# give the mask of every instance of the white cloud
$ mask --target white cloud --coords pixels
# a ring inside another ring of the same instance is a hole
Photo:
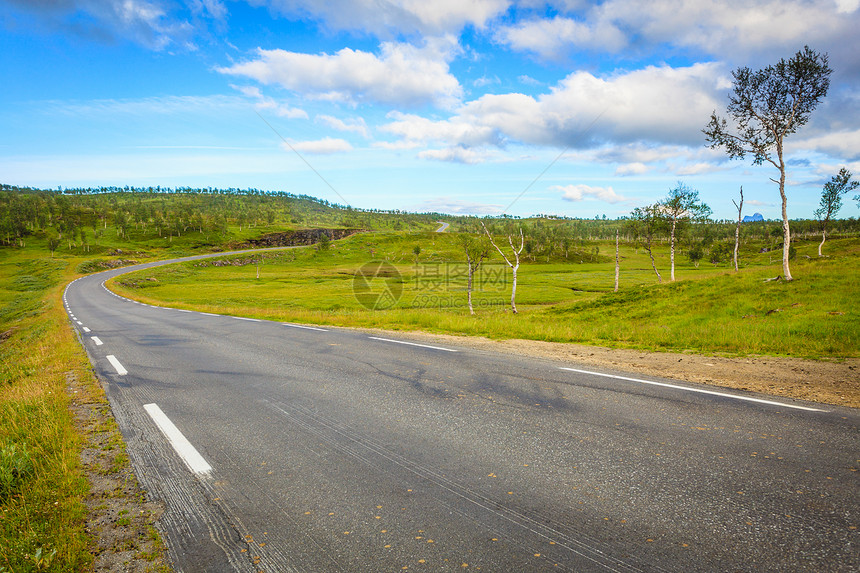
[[[574,50],[603,50],[615,53],[625,50],[643,50],[666,45],[696,49],[725,58],[726,56],[745,63],[795,50],[803,43],[818,46],[832,46],[835,51],[849,50],[860,18],[857,0],[767,0],[752,2],[745,0],[722,0],[707,2],[660,0],[645,2],[638,0],[608,0],[601,3],[577,3],[567,6],[559,6],[560,14],[552,18],[536,19],[502,27],[497,31],[497,39],[515,49],[528,51],[547,59],[555,59]],[[849,51],[842,56],[851,59]]]
[[[326,137],[322,139],[310,141],[292,142],[289,145],[285,143],[281,143],[281,147],[289,152],[294,150],[314,154],[332,154],[350,151],[354,148],[346,140]]]
[[[510,4],[510,0],[435,0],[431,2],[424,0],[329,0],[322,2],[315,0],[248,0],[253,4],[267,4],[274,10],[291,18],[302,17],[308,15],[323,22],[329,28],[341,30],[356,30],[382,36],[393,36],[416,33],[435,35],[447,33],[457,33],[468,24],[481,29],[489,20],[503,13]]]
[[[347,121],[328,115],[316,115],[316,120],[331,128],[335,129],[339,131],[354,132],[359,134],[366,138],[370,138],[370,132],[364,119],[360,117]]]
[[[620,165],[616,168],[615,175],[620,176],[643,175],[652,169],[643,163],[639,162],[634,163],[629,163]]]
[[[239,86],[231,84],[231,87],[250,98],[256,100],[255,105],[256,110],[265,110],[273,113],[280,117],[285,117],[291,119],[308,119],[308,114],[303,110],[298,108],[294,108],[286,104],[279,103],[274,99],[264,95],[258,87],[254,86]]]
[[[430,103],[446,108],[455,105],[462,95],[462,89],[457,79],[449,71],[448,63],[460,49],[453,37],[426,39],[422,47],[404,43],[381,43],[379,55],[347,48],[332,54],[307,54],[277,49],[273,50],[257,49],[257,59],[217,69],[220,73],[250,78],[267,85],[275,84],[305,96],[319,99],[352,103],[380,103],[407,106],[416,106]]]
[[[578,185],[556,186],[549,187],[551,190],[562,191],[562,198],[569,201],[577,202],[589,199],[601,201],[613,204],[626,201],[628,199],[616,193],[612,187],[595,187],[583,184]]]
[[[214,19],[223,20],[227,17],[227,8],[221,0],[191,0],[190,5],[193,11],[197,13],[204,14]]]
[[[516,79],[522,84],[530,86],[538,86],[543,83],[527,75],[521,75]]]
[[[635,148],[641,158],[628,158],[618,162],[645,163],[655,160],[658,154],[663,160],[678,151],[668,151],[666,147],[703,146],[702,128],[707,117],[720,104],[718,92],[726,84],[722,69],[718,64],[696,64],[688,67],[650,66],[644,69],[602,77],[586,72],[577,72],[569,75],[547,93],[535,97],[517,93],[485,95],[460,107],[455,115],[443,120],[431,120],[420,116],[391,113],[388,117],[395,120],[379,128],[412,143],[436,143],[445,147],[504,146],[509,142],[575,148],[587,148],[603,141],[629,151]]]
[[[428,200],[421,203],[415,207],[415,211],[422,212],[432,212],[456,214],[492,215],[501,213],[505,206],[498,204],[489,204],[466,201],[444,197]]]
[[[453,147],[444,149],[431,149],[418,153],[418,158],[469,164],[474,164],[483,163],[487,158],[487,153],[473,149],[458,147]]]
[[[860,128],[841,131],[831,131],[804,139],[786,140],[786,149],[789,154],[805,151],[816,151],[836,157],[841,157],[853,161],[860,160]]]
[[[450,120],[435,121],[421,116],[396,112],[390,112],[387,117],[395,120],[380,127],[381,131],[393,134],[400,137],[403,141],[414,146],[429,142],[436,142],[451,145],[479,145],[493,141],[494,129],[489,126],[482,126],[455,116]]]
[[[532,20],[501,28],[496,35],[499,40],[515,49],[533,52],[546,59],[556,59],[575,49],[605,50],[616,53],[629,43],[624,33],[612,23],[604,20],[598,20],[593,23],[581,22],[571,18],[557,16],[552,19]]]
[[[473,81],[473,87],[485,87],[489,85],[500,84],[501,81],[498,76],[489,77],[483,76]]]
[[[721,167],[712,163],[700,162],[680,166],[674,169],[674,173],[679,176],[699,175],[707,173],[710,173],[721,170]]]

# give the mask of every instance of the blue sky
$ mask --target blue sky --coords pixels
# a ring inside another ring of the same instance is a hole
[[[731,200],[744,188],[745,212],[780,218],[776,168],[728,159],[723,151],[707,149],[702,131],[714,109],[724,116],[734,68],[760,68],[791,56],[805,45],[828,54],[833,71],[830,93],[806,126],[787,140],[789,217],[811,217],[824,183],[843,166],[860,173],[860,0],[635,1],[379,0],[0,0],[0,130],[0,182],[43,187],[100,185],[248,187],[306,194],[359,207],[497,215],[557,214],[575,217],[620,216],[665,196],[680,180],[698,190],[718,218],[737,217]],[[840,216],[860,216],[856,202],[848,200]]]

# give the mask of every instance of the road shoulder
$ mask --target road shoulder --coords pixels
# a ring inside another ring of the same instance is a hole
[[[482,350],[548,359],[608,369],[636,372],[640,374],[681,380],[802,400],[855,408],[860,408],[860,359],[822,361],[785,357],[759,356],[738,357],[708,356],[690,353],[657,352],[629,349],[614,349],[595,346],[516,339],[506,340],[494,340],[482,337],[455,336],[414,331],[361,330],[379,335],[406,337],[441,344],[454,344]]]

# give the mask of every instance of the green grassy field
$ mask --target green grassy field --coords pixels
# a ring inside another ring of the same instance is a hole
[[[798,256],[793,265],[794,282],[764,281],[781,273],[779,262],[751,245],[741,252],[743,267],[740,273],[705,263],[697,268],[680,256],[676,258],[677,283],[668,282],[668,254],[664,245],[657,252],[657,263],[665,282],[659,285],[644,251],[625,244],[621,252],[621,289],[614,294],[614,259],[587,260],[592,255],[580,250],[565,260],[527,261],[520,267],[517,294],[518,315],[509,311],[511,272],[497,254],[483,269],[473,297],[478,316],[470,316],[466,307],[465,265],[455,235],[427,233],[360,234],[335,243],[326,251],[309,248],[224,258],[224,264],[211,261],[186,263],[120,277],[112,287],[123,295],[158,304],[277,320],[358,327],[423,330],[431,332],[594,344],[617,347],[739,355],[762,354],[817,358],[858,356],[857,300],[860,241],[856,239],[835,240],[828,244],[830,257],[818,259],[814,242],[797,244]],[[356,282],[356,272],[369,263],[373,274],[381,261],[390,266],[389,275]],[[389,292],[397,299],[396,303],[376,297]],[[417,244],[422,246],[417,263],[411,249]],[[600,253],[611,253],[613,245],[600,244]]]

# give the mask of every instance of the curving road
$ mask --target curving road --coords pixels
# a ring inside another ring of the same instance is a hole
[[[176,571],[469,571],[858,571],[860,513],[858,412],[616,372],[586,372],[576,365],[449,347],[343,329],[316,328],[147,306],[108,293],[102,281],[141,266],[87,276],[70,284],[64,296],[67,309],[107,393],[139,479],[151,496],[167,504],[160,526]]]

